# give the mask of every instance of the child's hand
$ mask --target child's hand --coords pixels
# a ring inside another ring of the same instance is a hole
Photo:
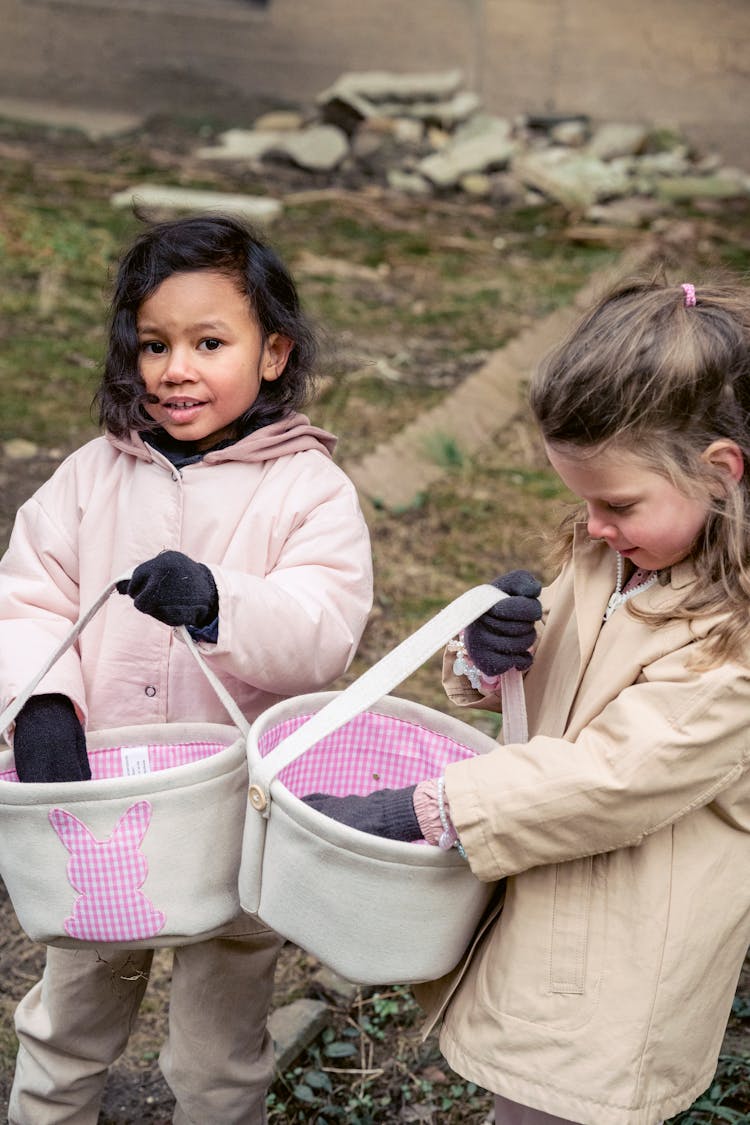
[[[542,609],[538,597],[542,586],[530,572],[518,569],[495,579],[491,584],[508,595],[464,630],[464,643],[473,663],[485,676],[498,676],[513,668],[525,671],[530,667],[533,657],[529,650],[537,638],[533,623],[542,617]]]
[[[162,553],[136,567],[131,578],[117,583],[118,592],[131,596],[137,609],[171,626],[184,625],[199,627],[208,625],[217,618],[219,607],[218,591],[210,570],[203,564],[197,563],[183,553],[170,550]]]
[[[311,794],[301,799],[324,815],[367,833],[399,841],[410,842],[422,839],[422,833],[414,811],[413,798],[415,785],[400,789],[385,789],[374,792],[367,796],[352,795],[340,797],[319,793]]]
[[[62,694],[42,694],[29,699],[17,716],[14,735],[14,754],[16,771],[21,782],[64,782],[90,779],[91,773],[86,750],[85,736],[71,700]]]

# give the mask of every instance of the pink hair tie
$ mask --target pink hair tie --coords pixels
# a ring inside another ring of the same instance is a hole
[[[681,287],[684,293],[684,304],[686,308],[696,306],[696,294],[694,285],[690,283],[685,283],[681,285]]]

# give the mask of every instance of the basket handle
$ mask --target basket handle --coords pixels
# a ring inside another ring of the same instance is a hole
[[[109,598],[119,582],[129,579],[133,572],[129,571],[109,582],[96,599],[77,620],[63,639],[50,655],[32,679],[0,715],[0,733],[5,731],[15,720],[22,708],[33,694],[37,686],[54,665],[75,642],[80,634]],[[227,711],[234,724],[246,739],[251,726],[224,686],[203,658],[186,628],[181,626],[173,629],[186,643],[190,651]]]
[[[252,781],[258,799],[252,803],[267,816],[270,811],[270,786],[275,775],[298,758],[324,737],[338,729],[389,693],[465,627],[507,595],[492,585],[485,584],[466,591],[364,673],[279,744],[266,757],[261,757],[251,738],[248,744]],[[512,731],[512,740],[522,742],[527,739],[522,677],[520,672],[512,670],[504,674],[501,680],[504,721]]]

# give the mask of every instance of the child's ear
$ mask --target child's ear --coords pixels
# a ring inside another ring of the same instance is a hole
[[[725,474],[736,483],[740,481],[744,474],[744,458],[740,447],[734,442],[728,439],[720,439],[711,443],[703,452],[702,459],[718,471]]]
[[[288,337],[278,333],[271,333],[265,342],[261,370],[261,375],[264,380],[272,381],[280,377],[284,370],[295,342]]]

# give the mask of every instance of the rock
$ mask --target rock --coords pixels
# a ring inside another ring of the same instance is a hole
[[[321,256],[308,251],[303,251],[295,261],[295,273],[299,275],[326,277],[336,277],[341,279],[380,282],[391,271],[387,262],[383,262],[376,267],[367,266],[362,264],[351,262],[345,259]]]
[[[259,132],[264,131],[277,132],[298,131],[304,127],[304,118],[301,113],[289,110],[277,110],[263,114],[254,121],[253,126],[254,131]]]
[[[750,192],[750,186],[744,185],[733,177],[727,177],[720,175],[704,176],[688,175],[662,179],[657,184],[655,190],[658,197],[671,202],[679,202],[702,198],[723,199],[736,198]]]
[[[586,123],[578,118],[561,122],[554,126],[549,133],[553,143],[573,148],[580,148],[586,143],[588,136],[588,129]]]
[[[379,71],[346,73],[340,76],[332,86],[319,94],[316,100],[319,105],[324,105],[335,99],[347,101],[351,99],[351,103],[369,103],[431,101],[444,101],[459,92],[462,81],[462,71],[454,69],[446,72],[417,74],[404,74]]]
[[[199,148],[196,154],[199,158],[209,160],[253,160],[260,159],[277,145],[283,143],[283,132],[266,130],[262,131],[247,130],[238,128],[226,131],[219,136],[217,145]]]
[[[476,113],[471,119],[458,126],[452,133],[454,144],[480,136],[490,134],[503,137],[509,140],[513,135],[513,125],[508,119],[495,115],[484,113]]]
[[[31,441],[21,438],[14,438],[5,442],[3,448],[4,454],[8,460],[15,461],[28,460],[39,455],[40,450],[38,445]]]
[[[279,151],[300,167],[316,171],[330,171],[337,167],[348,153],[349,143],[345,132],[334,125],[321,124],[312,126],[302,131],[282,135],[284,141],[273,151]]]
[[[281,202],[270,197],[214,192],[166,185],[142,184],[111,195],[110,201],[113,206],[120,208],[132,208],[135,204],[140,208],[173,211],[215,211],[240,214],[257,223],[269,223],[280,214],[283,208]]]
[[[486,198],[490,196],[492,192],[492,180],[486,173],[469,173],[461,178],[459,182],[459,186],[466,194],[475,198]]]
[[[563,113],[545,113],[521,115],[517,120],[518,127],[528,127],[529,129],[549,131],[566,122],[579,122],[588,127],[589,117],[585,114],[561,112]]]
[[[313,974],[312,983],[337,1002],[349,1005],[355,1000],[360,986],[343,978],[326,966],[322,966]]]
[[[454,187],[462,177],[468,174],[503,169],[507,166],[516,150],[516,143],[508,137],[503,129],[493,129],[462,141],[447,145],[444,149],[425,158],[419,162],[418,171],[427,179],[438,187],[443,188]]]
[[[426,135],[428,143],[431,149],[435,151],[440,151],[447,147],[451,142],[452,136],[447,130],[434,126],[429,126],[426,131]]]
[[[389,137],[380,130],[372,130],[364,126],[351,137],[351,156],[357,161],[368,162],[385,148]]]
[[[648,137],[648,127],[636,124],[629,124],[607,123],[597,128],[587,146],[587,151],[592,155],[606,161],[618,156],[634,155],[642,150]]]
[[[635,163],[636,174],[655,177],[666,176],[683,175],[687,173],[690,167],[687,149],[684,145],[674,149],[656,153],[647,153],[639,157]]]
[[[513,161],[512,171],[526,186],[541,192],[546,196],[569,207],[587,207],[601,200],[626,195],[630,187],[630,181],[625,172],[608,164],[589,153],[576,153],[560,148],[552,148],[522,154]]]
[[[387,169],[386,176],[388,186],[394,190],[410,195],[419,196],[432,195],[432,188],[429,182],[421,175],[396,168]]]
[[[392,191],[427,197],[435,190],[457,190],[500,206],[542,206],[551,200],[579,213],[608,201],[635,197],[634,206],[611,209],[606,216],[591,211],[591,222],[633,229],[647,224],[673,201],[693,198],[704,204],[750,192],[750,175],[742,170],[722,168],[717,155],[695,156],[682,134],[670,124],[602,123],[593,128],[588,115],[567,112],[518,115],[511,120],[484,111],[476,94],[462,88],[460,70],[421,74],[397,74],[382,70],[344,74],[317,98],[317,122],[302,126],[311,116],[283,109],[259,117],[253,130],[232,129],[221,135],[217,145],[197,151],[203,159],[244,161],[253,164],[278,157],[310,171],[351,173],[382,193],[384,183]],[[644,199],[656,196],[649,207]]]
[[[491,175],[491,192],[490,197],[494,203],[504,206],[523,206],[529,194],[524,186],[511,172],[498,172]],[[534,197],[532,205],[539,205],[545,202],[543,197],[537,193],[533,193]]]
[[[461,72],[455,70],[437,74],[404,75],[378,71],[342,75],[333,85],[319,95],[317,100],[325,121],[339,125],[351,136],[359,120],[367,120],[373,117],[408,117],[426,122],[432,122],[450,128],[465,120],[479,109],[480,98],[473,92],[460,90]]]
[[[609,226],[635,228],[645,226],[663,214],[668,209],[665,202],[644,196],[633,196],[618,199],[602,204],[595,204],[587,210],[584,217],[588,222],[599,223]]]
[[[427,101],[410,103],[408,109],[410,116],[419,120],[436,124],[443,128],[450,129],[459,123],[467,120],[479,108],[480,102],[476,95],[468,93],[458,94],[448,101],[434,102]],[[404,113],[404,107],[402,103],[379,103],[378,112],[393,116],[397,116]]]
[[[57,102],[32,101],[20,98],[0,97],[0,116],[18,121],[26,121],[54,127],[77,129],[93,141],[98,141],[103,138],[114,137],[135,131],[143,125],[143,118],[136,115],[97,109],[61,105]]]
[[[406,117],[396,117],[393,121],[393,128],[392,132],[393,136],[397,142],[404,145],[417,147],[422,143],[424,136],[424,125],[421,121]]]
[[[227,131],[220,136],[218,146],[199,149],[196,155],[204,159],[236,160],[240,159],[252,161],[272,156],[286,157],[299,166],[314,171],[328,171],[334,169],[349,152],[349,144],[345,132],[334,125],[316,124],[302,130],[290,131],[256,131],[235,129]]]
[[[696,161],[694,165],[694,171],[700,174],[710,174],[716,172],[721,166],[721,157],[718,153],[714,152],[705,155]]]
[[[302,998],[271,1011],[268,1022],[268,1029],[274,1044],[276,1066],[279,1071],[286,1070],[298,1056],[331,1021],[331,1015],[328,1005],[321,1001]]]

